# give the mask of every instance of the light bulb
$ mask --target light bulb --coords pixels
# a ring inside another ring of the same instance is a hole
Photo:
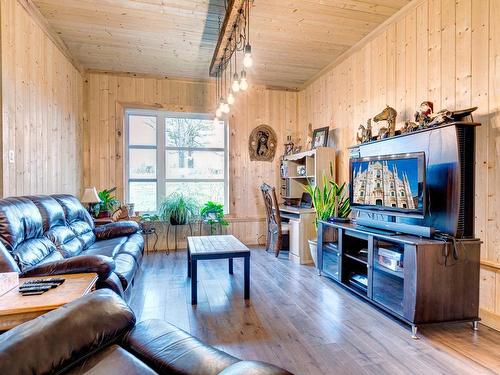
[[[223,105],[223,109],[222,112],[226,114],[228,114],[230,111],[230,107],[228,103],[224,103]]]
[[[222,110],[221,108],[217,108],[216,113],[216,117],[219,118],[222,116]]]
[[[228,95],[227,102],[229,105],[233,105],[235,101],[235,98],[232,92],[232,90]]]
[[[251,51],[251,47],[248,43],[245,48],[245,54],[243,62],[243,64],[246,68],[250,68],[253,64],[253,60]]]
[[[232,89],[234,93],[235,93],[239,92],[240,88],[239,78],[237,73],[235,73],[233,77]]]
[[[219,119],[217,115],[215,118],[214,116],[213,124],[214,126],[218,126],[219,123]]]
[[[240,88],[242,91],[246,91],[248,88],[248,83],[246,78],[241,78],[240,83]]]

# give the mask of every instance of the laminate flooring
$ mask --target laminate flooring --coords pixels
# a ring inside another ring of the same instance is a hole
[[[135,283],[130,303],[139,320],[153,318],[166,320],[189,332],[204,341],[240,358],[270,362],[297,374],[485,374],[500,373],[500,333],[481,324],[478,332],[472,331],[470,323],[426,326],[419,331],[420,340],[411,339],[409,327],[386,315],[324,277],[319,277],[313,267],[294,264],[284,256],[277,258],[261,249],[251,249],[251,299],[246,303],[243,298],[243,260],[234,260],[234,276],[228,275],[228,260],[198,261],[198,306],[190,305],[190,283],[186,271],[186,251],[181,251],[167,255],[163,252],[145,254],[142,269]]]

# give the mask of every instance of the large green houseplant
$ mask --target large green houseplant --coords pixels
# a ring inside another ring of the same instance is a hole
[[[311,196],[313,205],[316,212],[316,216],[315,223],[316,227],[319,220],[347,221],[351,210],[349,198],[346,192],[346,184],[344,183],[340,186],[333,180],[333,168],[330,164],[330,178],[327,177],[325,172],[323,172],[322,179],[322,186],[320,187],[310,182],[305,188],[306,192]],[[316,266],[317,264],[317,239],[310,239],[309,242],[311,255]]]
[[[198,213],[199,207],[197,201],[191,197],[186,196],[180,193],[171,193],[161,204],[159,210],[159,216],[165,221],[169,221],[173,225],[186,225]]]

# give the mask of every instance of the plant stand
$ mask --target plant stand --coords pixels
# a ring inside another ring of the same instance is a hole
[[[170,228],[172,225],[174,228],[174,251],[177,252],[178,248],[178,242],[177,227],[181,226],[183,225],[174,225],[170,223],[168,223],[166,237],[167,251],[167,255],[170,254],[169,242]],[[188,225],[190,234],[191,236],[193,235],[193,231],[192,227],[191,222],[189,222],[185,225]]]
[[[153,251],[157,251],[156,246],[159,238],[155,228],[153,227],[150,228],[141,230],[143,235],[144,235],[146,239],[145,244],[146,242],[146,252],[149,253],[149,237],[152,235],[156,236],[155,237],[155,241],[153,245]]]

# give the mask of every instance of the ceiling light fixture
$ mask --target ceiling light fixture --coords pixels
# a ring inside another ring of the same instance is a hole
[[[241,91],[245,91],[249,88],[246,69],[249,69],[253,64],[252,48],[250,42],[250,4],[254,0],[234,0],[231,2],[226,2],[226,12],[223,23],[219,17],[219,37],[216,49],[210,67],[210,75],[216,78],[216,93],[215,97],[218,102],[218,107],[215,114],[216,118],[220,118],[222,114],[228,114],[230,111],[230,105],[234,105],[236,101],[236,94]],[[243,57],[240,61],[243,67],[240,76],[238,73],[238,52],[242,52],[239,56]],[[227,84],[227,75],[229,69],[229,87]],[[233,63],[234,65],[234,75],[233,72]]]

